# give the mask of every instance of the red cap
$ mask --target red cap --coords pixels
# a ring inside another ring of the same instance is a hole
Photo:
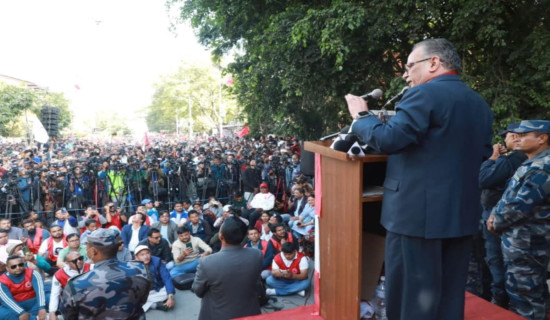
[[[264,182],[260,184],[260,188],[268,188],[268,184]]]

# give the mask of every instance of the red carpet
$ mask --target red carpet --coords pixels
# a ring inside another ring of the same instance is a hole
[[[491,303],[468,292],[466,292],[465,320],[525,320],[524,318],[512,312],[499,307]]]
[[[525,319],[509,311],[492,304],[470,293],[466,292],[465,320],[523,320]],[[249,317],[239,318],[239,320],[278,320],[282,319],[293,320],[324,320],[321,316],[317,315],[315,305],[309,305],[307,306],[301,307],[275,312]],[[335,319],[325,319],[328,320],[337,320]]]

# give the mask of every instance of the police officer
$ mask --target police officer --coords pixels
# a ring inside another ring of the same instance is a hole
[[[485,223],[493,208],[501,198],[506,188],[507,182],[511,178],[523,161],[527,159],[524,153],[515,149],[515,140],[518,135],[511,130],[519,128],[519,123],[512,123],[507,126],[506,130],[498,133],[504,139],[504,145],[498,144],[493,145],[493,153],[489,159],[482,163],[479,176],[479,182],[482,189],[481,198],[481,202],[483,209],[482,219]],[[485,257],[492,279],[491,286],[492,300],[491,302],[502,307],[507,308],[508,304],[508,297],[505,291],[505,271],[502,253],[500,237],[488,231],[484,222],[483,224],[483,234],[485,249]]]
[[[74,278],[69,281],[64,291],[60,308],[65,320],[66,319],[144,319],[144,312],[142,306],[147,300],[148,294],[151,288],[151,284],[148,279],[146,269],[143,263],[134,261],[130,262],[122,262],[115,259],[121,241],[111,229],[99,229],[89,234],[86,251],[88,258],[92,260],[95,265],[93,270]]]
[[[546,310],[549,306],[549,296],[546,281],[546,270],[550,257],[550,140],[550,121],[537,120],[521,121],[519,128],[512,131],[518,134],[516,149],[524,152],[528,158],[518,169],[510,181],[501,199],[493,210],[487,221],[487,229],[492,232],[501,233],[503,256],[506,269],[506,290],[509,296],[511,309],[520,315],[528,319],[546,319]]]

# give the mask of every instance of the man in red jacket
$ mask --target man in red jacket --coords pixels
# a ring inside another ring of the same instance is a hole
[[[305,296],[305,290],[309,288],[310,284],[308,277],[309,264],[307,258],[300,252],[297,251],[291,242],[286,242],[282,244],[281,252],[274,257],[272,265],[272,275],[267,278],[266,283],[271,289],[266,289],[266,294],[269,295],[282,295],[281,296],[294,294],[296,293],[301,296]]]

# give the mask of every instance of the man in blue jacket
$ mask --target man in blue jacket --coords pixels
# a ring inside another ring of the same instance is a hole
[[[157,309],[167,311],[174,307],[175,303],[174,297],[175,291],[170,274],[165,265],[159,258],[151,255],[149,247],[145,245],[139,245],[135,250],[135,254],[136,260],[143,262],[149,272],[149,276],[153,281],[153,286],[149,294],[147,301],[143,306],[145,312],[149,309]]]
[[[485,259],[492,277],[491,286],[492,299],[491,302],[502,307],[507,308],[509,300],[505,290],[505,270],[501,246],[501,238],[487,230],[486,222],[492,210],[501,198],[509,180],[514,174],[519,166],[528,158],[523,152],[515,149],[517,134],[511,131],[519,126],[519,123],[513,123],[508,125],[506,130],[498,133],[503,137],[505,145],[497,144],[493,145],[493,153],[490,158],[483,162],[480,169],[479,180],[479,184],[482,189],[481,198],[481,202],[483,209],[482,218],[484,222],[482,226],[484,242],[485,242]]]
[[[386,123],[373,116],[364,100],[358,96],[346,95],[348,108],[354,120],[351,130],[373,149],[389,155],[387,165],[381,223],[387,231],[385,260],[387,308],[388,319],[426,320],[433,319],[464,319],[464,296],[472,234],[477,233],[480,216],[478,178],[481,162],[491,155],[491,145],[493,115],[487,103],[475,92],[460,81],[461,61],[453,45],[445,39],[428,39],[416,44],[408,57],[403,78],[410,88],[396,107],[396,115]]]

